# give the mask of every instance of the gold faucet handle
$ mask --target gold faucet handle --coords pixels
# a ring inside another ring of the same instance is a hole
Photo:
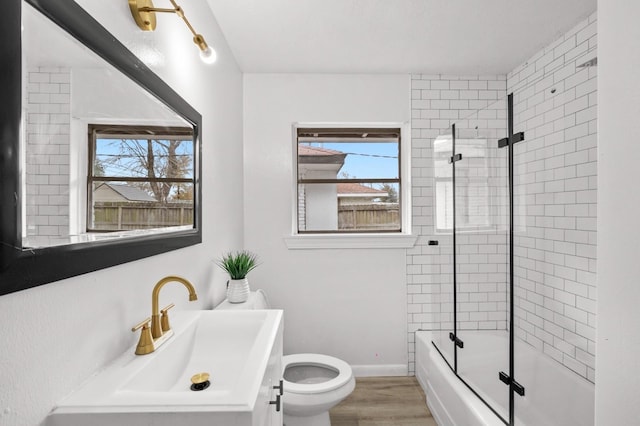
[[[161,314],[162,314],[161,319],[161,328],[163,333],[166,332],[171,329],[170,326],[169,320],[168,311],[175,306],[172,302],[171,304],[160,310]]]
[[[140,329],[140,328],[147,329],[149,328],[151,320],[151,317],[149,317],[139,323],[133,327],[132,327],[131,331],[134,332]]]
[[[175,305],[176,304],[172,303],[170,304],[164,308],[159,311],[163,314],[163,315],[167,313],[171,308],[175,307]]]
[[[135,353],[138,355],[144,355],[153,352],[155,348],[152,335],[151,334],[150,326],[151,318],[149,317],[139,323],[132,328],[132,332],[142,329],[137,347]]]

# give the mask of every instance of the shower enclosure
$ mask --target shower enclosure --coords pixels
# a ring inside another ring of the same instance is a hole
[[[529,86],[524,86],[502,99],[486,101],[486,106],[455,122],[447,133],[436,138],[433,148],[434,192],[434,226],[437,233],[451,235],[450,279],[442,283],[440,293],[440,330],[433,333],[432,344],[456,377],[506,425],[593,424],[593,389],[588,363],[581,363],[594,349],[585,336],[593,319],[583,304],[589,303],[591,287],[583,283],[595,269],[595,256],[587,246],[595,241],[595,229],[591,229],[590,209],[595,209],[595,199],[589,184],[594,167],[589,165],[590,148],[580,149],[579,139],[567,139],[575,129],[544,111],[531,113]],[[555,89],[547,95],[553,106]]]

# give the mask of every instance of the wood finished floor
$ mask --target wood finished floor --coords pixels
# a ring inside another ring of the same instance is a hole
[[[332,426],[437,426],[425,402],[425,396],[415,377],[365,377],[356,379],[356,387],[353,393],[340,404],[333,408],[330,412]]]

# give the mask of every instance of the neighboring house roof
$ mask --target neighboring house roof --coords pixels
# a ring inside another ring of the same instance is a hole
[[[304,145],[298,145],[298,151],[299,155],[328,155],[343,154],[343,152],[324,148]]]
[[[158,201],[150,195],[144,191],[138,188],[130,186],[126,184],[120,184],[104,183],[99,186],[105,186],[111,189],[116,192],[121,196],[128,201],[149,202],[153,202]]]
[[[389,192],[373,188],[361,184],[355,183],[337,183],[337,191],[338,197],[365,197],[370,198],[387,197]]]
[[[343,152],[319,147],[303,145],[299,145],[298,148],[299,163],[308,163],[323,164],[338,163],[343,164],[347,154]],[[378,198],[388,196],[388,192],[386,191],[373,188],[357,183],[337,183],[337,193],[338,197]]]
[[[303,145],[298,145],[298,163],[344,164],[344,160],[347,154],[339,151],[318,147]]]

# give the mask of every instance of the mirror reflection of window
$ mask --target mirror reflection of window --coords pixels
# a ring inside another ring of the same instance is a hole
[[[172,128],[148,126],[110,126],[89,125],[89,148],[91,165],[88,176],[89,188],[87,200],[87,232],[100,232],[151,229],[193,225],[194,213],[194,191],[195,183],[193,171],[194,155],[193,130],[189,128]]]

